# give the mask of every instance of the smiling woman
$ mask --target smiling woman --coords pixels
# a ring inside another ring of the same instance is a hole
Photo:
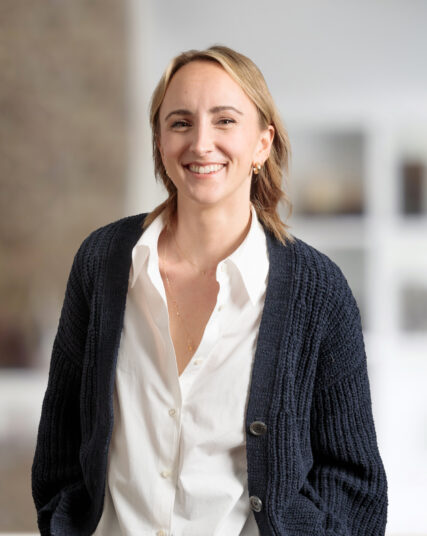
[[[180,214],[189,214],[195,204],[200,205],[206,210],[215,208],[216,213],[234,214],[236,222],[248,213],[253,162],[263,165],[269,155],[275,129],[270,124],[264,129],[260,128],[256,106],[221,66],[209,62],[194,61],[181,68],[171,80],[159,111],[159,134],[157,143],[166,172],[180,194],[177,200]],[[177,238],[183,231],[177,227]]]
[[[210,144],[209,148],[202,146],[202,164],[213,156],[220,157],[220,163],[227,165],[228,161],[223,151],[227,149],[236,153],[230,163],[231,170],[229,176],[236,176],[233,165],[247,166],[239,172],[247,192],[249,182],[250,200],[256,210],[258,218],[281,242],[292,241],[292,235],[287,232],[288,225],[282,222],[277,213],[277,206],[280,201],[287,207],[289,216],[292,212],[292,205],[285,189],[290,147],[288,136],[262,74],[255,64],[248,58],[226,47],[214,46],[204,51],[193,50],[183,53],[171,61],[153,94],[150,117],[153,135],[153,152],[156,176],[161,179],[169,194],[168,199],[149,214],[144,224],[145,229],[163,211],[167,227],[172,227],[177,212],[178,192],[173,176],[168,176],[161,147],[167,148],[168,134],[172,131],[186,132],[185,140],[192,138],[192,143]],[[180,165],[193,163],[183,160]],[[212,149],[217,141],[216,153]],[[241,149],[248,142],[252,144]],[[211,136],[216,132],[216,140]],[[253,165],[262,165],[259,169]],[[262,152],[255,154],[256,149]],[[253,146],[258,141],[258,147]]]
[[[49,381],[43,405],[33,469],[33,491],[41,534],[100,536],[133,534],[227,536],[383,536],[387,518],[387,480],[377,445],[359,309],[342,271],[330,258],[290,233],[276,211],[280,200],[292,208],[281,186],[289,155],[288,137],[261,73],[251,60],[227,47],[215,46],[206,50],[185,52],[172,61],[153,94],[151,113],[155,170],[167,189],[168,198],[150,213],[123,218],[96,230],[84,240],[75,257],[52,353]]]

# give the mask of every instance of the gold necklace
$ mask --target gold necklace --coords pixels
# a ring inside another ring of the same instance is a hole
[[[205,276],[209,274],[209,272],[212,276],[213,274],[214,269],[216,272],[216,266],[209,268],[205,270],[202,270],[183,253],[176,240],[175,234],[172,235],[175,244],[181,256],[191,264],[198,270],[198,272]],[[168,229],[166,233],[169,233]]]
[[[161,260],[163,269],[169,289],[171,298],[175,308],[176,315],[180,320],[186,334],[186,346],[191,358],[194,348],[194,344],[192,339],[187,329],[182,315],[179,310],[178,304],[173,295],[172,286],[169,279],[165,265],[164,258],[165,260],[165,246],[163,249],[163,260]]]

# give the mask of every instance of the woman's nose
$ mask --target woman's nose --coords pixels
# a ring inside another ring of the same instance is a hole
[[[203,154],[207,153],[211,151],[213,147],[213,139],[211,130],[207,124],[203,123],[200,123],[195,125],[192,131],[191,150],[196,154]]]

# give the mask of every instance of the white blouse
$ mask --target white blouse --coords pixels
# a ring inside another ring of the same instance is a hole
[[[253,513],[249,506],[245,432],[245,416],[252,366],[265,295],[269,263],[265,233],[251,204],[251,226],[243,242],[231,255],[218,264],[216,276],[220,286],[216,305],[207,324],[199,346],[184,371],[179,377],[173,343],[170,334],[166,295],[159,269],[157,246],[159,236],[164,226],[163,214],[159,215],[141,236],[132,251],[132,264],[116,372],[114,394],[114,425],[109,451],[104,507],[95,535],[160,536],[258,536],[259,532]]]

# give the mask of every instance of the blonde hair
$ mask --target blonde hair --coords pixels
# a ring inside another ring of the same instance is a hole
[[[183,53],[172,59],[155,89],[152,96],[150,108],[150,117],[155,175],[157,179],[161,179],[168,193],[168,198],[149,213],[145,219],[143,229],[149,226],[156,217],[164,211],[165,225],[171,229],[177,213],[177,188],[166,172],[157,143],[160,135],[159,111],[172,78],[181,67],[193,61],[207,61],[219,64],[239,85],[254,103],[258,111],[261,130],[265,129],[270,125],[274,126],[275,133],[269,157],[257,176],[253,174],[250,195],[250,199],[262,224],[283,244],[294,241],[293,236],[286,230],[290,227],[280,219],[276,207],[281,200],[288,209],[288,218],[292,213],[292,204],[287,194],[282,188],[283,170],[287,176],[290,154],[290,145],[287,133],[262,74],[256,65],[247,57],[225,46],[216,45],[204,50],[191,50]]]

